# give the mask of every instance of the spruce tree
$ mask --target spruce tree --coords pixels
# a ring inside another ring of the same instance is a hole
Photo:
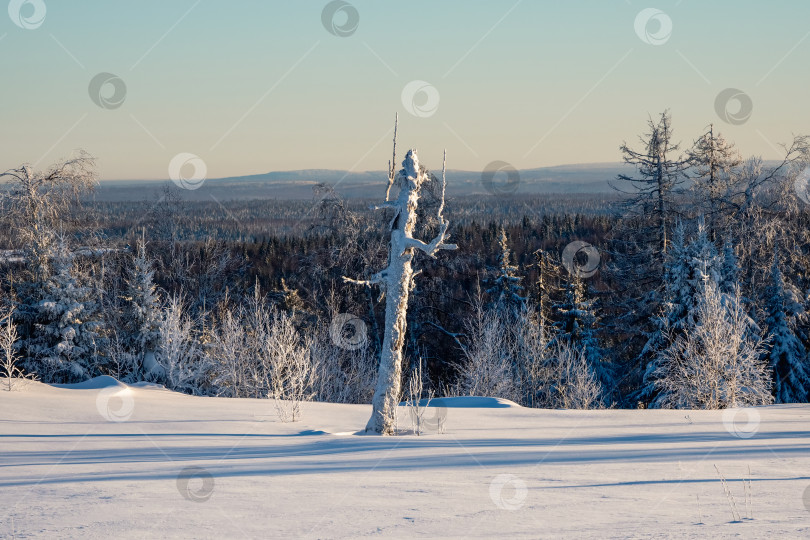
[[[53,273],[43,283],[42,298],[37,305],[33,334],[25,345],[28,355],[26,366],[29,371],[38,373],[44,382],[75,382],[84,380],[97,374],[99,346],[98,340],[101,327],[98,315],[98,305],[93,296],[93,288],[81,283],[75,264],[75,254],[71,253],[64,237],[59,237],[52,263]]]
[[[555,308],[558,314],[558,320],[555,324],[556,333],[550,342],[552,346],[562,343],[567,343],[582,352],[589,368],[604,389],[611,390],[614,386],[614,375],[610,365],[605,360],[605,354],[597,335],[598,316],[594,299],[587,298],[587,288],[584,280],[576,275],[572,275],[565,287],[565,296],[563,301],[556,304]]]
[[[674,155],[679,149],[679,144],[674,144],[670,113],[664,110],[657,122],[650,118],[648,122],[649,131],[639,139],[644,147],[639,151],[633,150],[625,143],[621,146],[624,162],[637,168],[637,174],[633,175],[620,174],[617,179],[628,183],[628,189],[619,189],[630,195],[625,204],[630,212],[638,214],[641,220],[653,219],[652,223],[646,224],[642,233],[646,241],[654,240],[656,245],[651,249],[658,254],[657,259],[663,262],[665,254],[669,247],[669,233],[675,213],[675,196],[684,180],[684,174],[689,162],[683,157]]]
[[[810,367],[807,351],[796,333],[796,319],[801,307],[795,295],[785,282],[780,266],[778,254],[774,253],[769,286],[766,290],[767,304],[765,308],[766,314],[765,324],[770,335],[770,340],[765,357],[771,370],[774,382],[774,395],[777,403],[796,403],[807,402],[810,397]]]
[[[708,233],[703,218],[698,220],[698,228],[695,236],[690,243],[685,243],[685,233],[683,224],[679,222],[674,229],[672,245],[665,261],[664,283],[665,287],[665,300],[662,306],[662,311],[654,322],[654,329],[650,334],[641,355],[641,360],[646,367],[642,387],[636,397],[643,402],[652,402],[661,387],[655,383],[662,364],[670,354],[670,349],[683,334],[693,328],[696,323],[697,306],[704,292],[706,279],[716,286],[723,282],[723,260],[708,237]],[[723,295],[723,301],[728,302],[729,295]]]
[[[538,275],[535,285],[536,289],[536,299],[537,321],[543,338],[547,340],[548,334],[553,327],[552,316],[553,297],[559,289],[555,284],[556,280],[559,276],[559,270],[551,259],[551,254],[541,249],[537,249],[534,253]]]
[[[134,259],[130,278],[127,282],[127,290],[125,299],[128,303],[127,332],[125,343],[133,361],[128,378],[133,381],[159,379],[163,371],[156,358],[160,340],[161,304],[154,280],[154,271],[146,254],[145,243],[142,238],[137,245],[137,253]]]
[[[504,227],[501,227],[499,233],[499,242],[500,250],[499,263],[495,277],[490,280],[492,286],[486,291],[493,300],[493,305],[497,310],[502,310],[507,317],[514,319],[521,310],[526,298],[521,295],[523,288],[520,284],[523,278],[517,275],[518,267],[512,264],[512,254]]]
[[[731,238],[727,237],[724,243],[722,261],[722,278],[720,286],[723,293],[732,294],[737,286],[739,286],[740,272],[738,261]]]
[[[655,317],[652,330],[647,336],[647,340],[640,354],[640,362],[644,369],[642,388],[637,393],[636,398],[642,402],[650,402],[658,392],[655,385],[655,374],[658,370],[662,352],[670,345],[672,338],[681,333],[691,304],[690,283],[689,277],[690,273],[688,250],[685,238],[685,231],[682,222],[678,222],[674,229],[671,247],[666,256],[664,267],[664,298],[659,315]]]

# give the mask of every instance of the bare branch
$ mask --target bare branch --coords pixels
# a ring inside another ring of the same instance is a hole
[[[389,163],[389,174],[388,183],[386,191],[385,201],[389,201],[390,195],[390,190],[392,186],[395,177],[396,161],[396,147],[397,139],[398,117],[398,113],[396,113],[395,120],[394,132],[393,141],[393,152],[392,159]]]

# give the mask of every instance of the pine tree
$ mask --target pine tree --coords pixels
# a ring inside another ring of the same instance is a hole
[[[687,250],[688,278],[691,292],[703,290],[702,283],[706,277],[719,286],[724,283],[724,261],[718,252],[716,247],[709,237],[709,232],[702,215],[698,220],[697,232]]]
[[[661,312],[654,320],[653,329],[647,336],[647,340],[640,354],[640,362],[645,368],[642,387],[637,394],[637,399],[643,402],[650,402],[656,396],[655,374],[658,370],[662,352],[670,345],[672,338],[681,332],[691,304],[688,255],[683,222],[678,222],[673,232],[673,240],[664,263],[664,299],[662,303]]]
[[[721,272],[722,278],[720,286],[722,292],[729,294],[733,293],[735,289],[739,286],[740,272],[738,261],[730,235],[724,243],[722,261],[722,270]]]
[[[536,288],[536,297],[538,314],[542,320],[549,321],[549,314],[551,291],[551,265],[549,261],[549,254],[541,248],[533,253],[536,260],[534,264],[537,268],[538,272],[538,276],[535,284]]]
[[[549,332],[553,329],[553,325],[551,313],[553,302],[552,298],[558,290],[555,281],[559,274],[559,270],[551,259],[550,253],[538,248],[534,253],[538,275],[536,282],[536,290],[537,322],[543,339],[547,341]]]
[[[558,320],[555,324],[558,337],[567,340],[579,340],[583,331],[583,326],[586,326],[596,318],[592,316],[591,308],[594,301],[585,299],[585,287],[584,280],[574,274],[564,286],[564,299],[554,305]]]
[[[767,302],[765,323],[771,339],[764,356],[771,370],[774,382],[774,395],[778,403],[804,403],[810,399],[810,366],[807,351],[796,333],[796,319],[801,307],[794,293],[787,285],[782,274],[778,254],[774,252],[770,283],[766,291]]]

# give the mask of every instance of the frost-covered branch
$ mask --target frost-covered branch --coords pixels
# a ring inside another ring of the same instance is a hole
[[[430,257],[434,257],[436,252],[440,250],[454,250],[458,247],[454,244],[445,244],[444,241],[449,223],[445,222],[440,225],[439,234],[428,244],[420,240],[413,238],[407,238],[405,241],[407,247],[418,248]]]
[[[343,276],[343,281],[347,283],[363,286],[369,287],[373,285],[377,285],[384,286],[386,282],[386,275],[385,271],[382,271],[373,275],[372,277],[367,280],[357,280]]]

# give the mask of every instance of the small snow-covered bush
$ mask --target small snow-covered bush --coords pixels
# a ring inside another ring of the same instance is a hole
[[[15,349],[18,337],[16,326],[13,320],[13,308],[0,313],[0,372],[6,379],[6,391],[12,391],[15,387],[15,382],[20,379],[25,379],[27,378],[22,371],[18,368],[16,363],[18,359]]]
[[[258,292],[247,303],[235,309],[225,309],[211,333],[211,342],[206,350],[213,372],[212,387],[217,395],[233,397],[274,398],[279,418],[283,421],[297,421],[301,415],[301,403],[312,399],[315,393],[316,367],[313,357],[315,338],[300,334],[291,315],[272,307],[268,307]]]
[[[347,351],[331,345],[327,342],[318,340],[312,344],[312,358],[314,365],[315,376],[313,381],[314,399],[318,401],[336,403],[369,403],[374,393],[375,377],[375,360],[374,353],[367,347],[352,351]]]
[[[275,401],[278,415],[282,422],[294,422],[300,419],[302,402],[311,400],[313,396],[311,388],[313,373],[311,338],[301,336],[295,327],[290,316],[282,312],[273,312],[272,323],[268,337],[268,344],[271,355],[271,394]]]
[[[587,409],[599,407],[602,390],[601,384],[589,365],[586,352],[583,347],[564,341],[559,341],[552,346],[545,364],[544,374],[545,384],[545,406],[551,408],[578,409]]]
[[[159,325],[159,337],[156,357],[160,366],[154,372],[154,377],[158,380],[165,381],[169,388],[197,395],[201,394],[206,367],[192,320],[185,312],[182,299],[178,296],[172,296],[163,310]]]
[[[411,419],[412,429],[415,435],[420,436],[424,429],[426,411],[432,401],[434,394],[432,390],[427,390],[427,396],[424,403],[422,403],[422,397],[425,393],[424,386],[424,379],[421,358],[419,364],[412,370],[408,386],[408,397],[406,403],[409,413]],[[440,423],[440,431],[442,431]]]
[[[376,354],[368,344],[358,348],[344,348],[335,344],[331,338],[328,325],[320,325],[311,343],[312,351],[314,400],[335,403],[369,403],[374,395],[376,377]]]
[[[508,324],[503,314],[498,310],[485,308],[482,302],[478,300],[472,319],[465,325],[469,341],[463,351],[464,359],[459,367],[456,393],[462,395],[496,397],[519,401],[518,390],[514,376],[513,363],[515,344]]]

